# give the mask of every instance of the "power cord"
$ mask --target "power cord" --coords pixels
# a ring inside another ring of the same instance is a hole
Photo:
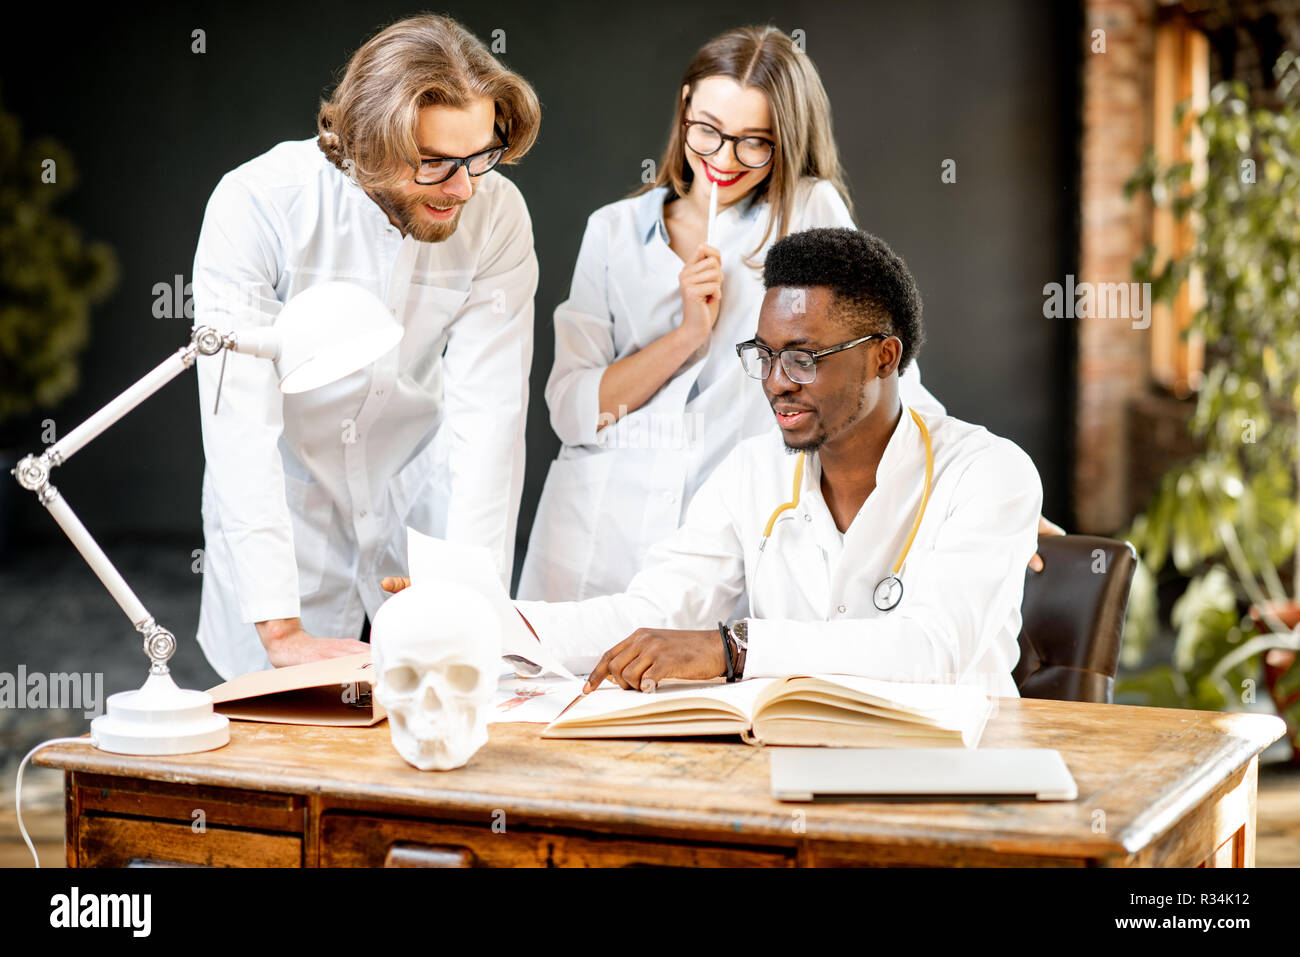
[[[24,770],[33,755],[42,748],[48,745],[59,743],[78,743],[92,744],[91,738],[86,737],[61,737],[45,741],[33,747],[21,761],[18,769],[15,793],[15,806],[19,829],[25,843],[32,855],[36,868],[40,868],[39,858],[23,822],[21,807],[21,793]]]

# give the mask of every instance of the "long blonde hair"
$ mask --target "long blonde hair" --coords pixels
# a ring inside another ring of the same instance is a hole
[[[504,67],[477,38],[454,20],[432,14],[398,20],[371,38],[351,57],[343,77],[330,98],[322,101],[318,117],[318,146],[332,162],[366,188],[392,183],[395,168],[418,165],[419,151],[415,134],[420,108],[433,105],[463,108],[482,95],[494,100],[497,121],[511,146],[501,163],[517,163],[534,144],[540,121],[540,104],[529,82]]]
[[[706,43],[690,62],[682,81],[688,96],[678,98],[668,142],[654,181],[636,191],[633,196],[664,185],[678,198],[686,196],[694,175],[685,157],[685,115],[691,97],[699,81],[712,76],[728,76],[743,87],[757,88],[766,95],[772,114],[775,147],[772,172],[755,189],[755,201],[767,200],[771,204],[767,227],[752,256],[757,254],[775,230],[778,240],[789,232],[795,192],[803,176],[831,181],[852,214],[852,207],[832,131],[830,103],[814,64],[789,36],[772,26],[748,26],[731,30]]]

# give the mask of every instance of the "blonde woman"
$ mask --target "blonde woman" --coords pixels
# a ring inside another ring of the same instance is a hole
[[[553,427],[564,445],[549,471],[535,521],[519,587],[519,599],[568,601],[621,592],[641,566],[649,546],[676,530],[693,493],[737,442],[777,427],[762,391],[746,381],[734,345],[753,336],[763,294],[760,265],[770,243],[790,232],[820,226],[854,226],[832,129],[828,99],[813,63],[786,35],[772,27],[745,27],[720,35],[697,52],[683,79],[668,142],[655,182],[635,195],[597,210],[588,221],[568,299],[555,312],[556,356],[545,394]],[[922,388],[915,363],[901,379],[902,402],[925,412],[943,413],[943,407]],[[707,241],[710,193],[716,184],[718,210],[711,243]]]

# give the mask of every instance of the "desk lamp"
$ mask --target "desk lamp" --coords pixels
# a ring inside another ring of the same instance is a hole
[[[271,326],[223,334],[210,326],[194,325],[190,343],[172,355],[72,431],[38,455],[28,455],[11,471],[22,487],[33,491],[143,637],[143,649],[151,664],[142,688],[109,696],[106,712],[91,722],[91,741],[98,749],[116,753],[157,755],[190,753],[220,748],[229,742],[228,718],[214,711],[211,695],[177,687],[166,664],[176,649],[175,635],[154,619],[49,479],[52,471],[194,363],[198,355],[211,356],[226,350],[273,360],[282,393],[297,393],[324,386],[362,369],[397,345],[405,330],[378,298],[359,286],[343,282],[326,282],[311,287],[290,299]]]

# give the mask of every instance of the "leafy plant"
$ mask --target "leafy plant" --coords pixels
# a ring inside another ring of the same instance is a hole
[[[0,105],[0,425],[60,401],[76,388],[78,381],[77,357],[88,337],[90,307],[110,294],[118,279],[117,261],[110,247],[101,242],[85,242],[76,227],[56,214],[53,206],[75,186],[76,172],[69,152],[51,139],[38,139],[23,143],[20,121]]]
[[[1140,192],[1192,227],[1192,249],[1156,269],[1153,246],[1135,261],[1135,278],[1152,283],[1152,298],[1169,302],[1189,277],[1204,284],[1204,304],[1192,318],[1192,329],[1205,336],[1207,365],[1189,428],[1204,450],[1195,458],[1170,470],[1126,535],[1141,555],[1125,638],[1124,664],[1138,665],[1156,631],[1154,589],[1157,576],[1169,569],[1190,580],[1171,611],[1176,640],[1172,659],[1125,681],[1117,688],[1156,705],[1218,710],[1241,701],[1243,688],[1259,677],[1262,654],[1271,648],[1298,649],[1300,641],[1268,606],[1300,594],[1294,581],[1289,596],[1280,571],[1295,558],[1297,543],[1297,410],[1300,406],[1300,59],[1288,51],[1276,61],[1278,109],[1251,109],[1245,87],[1236,82],[1215,85],[1207,108],[1195,121],[1206,147],[1205,177],[1198,179],[1190,162],[1159,170],[1151,152],[1125,189],[1130,197]],[[1243,611],[1249,603],[1262,612],[1267,626],[1263,635]],[[1299,702],[1287,716],[1293,728],[1300,720]]]

